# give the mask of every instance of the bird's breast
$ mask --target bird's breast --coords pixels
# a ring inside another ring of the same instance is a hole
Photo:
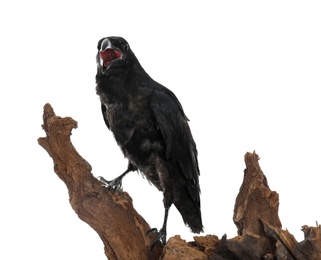
[[[118,144],[127,158],[144,173],[148,180],[152,182],[155,186],[159,188],[159,178],[157,175],[155,167],[155,161],[157,157],[165,155],[165,146],[159,130],[156,124],[155,119],[150,109],[142,104],[136,104],[130,101],[129,103],[109,104],[106,111],[108,120],[110,125],[110,129],[113,133]]]
[[[110,125],[110,128],[114,135],[118,144],[122,147],[126,146],[129,142],[133,142],[137,149],[147,152],[150,150],[158,150],[161,140],[160,134],[158,129],[156,125],[155,119],[151,111],[147,105],[142,102],[138,104],[134,102],[130,102],[126,103],[116,103],[107,105],[106,116]]]

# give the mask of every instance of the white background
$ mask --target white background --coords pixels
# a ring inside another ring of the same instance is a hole
[[[0,228],[1,244],[0,259],[105,259],[103,245],[95,231],[79,219],[70,206],[66,186],[54,173],[52,159],[37,143],[37,138],[45,135],[41,128],[43,104],[50,102],[58,116],[70,116],[78,121],[79,129],[73,130],[72,141],[79,153],[92,165],[94,176],[102,175],[111,180],[126,169],[127,163],[101,118],[99,98],[95,93],[96,47],[99,38],[116,35],[125,37],[146,71],[157,81],[171,89],[180,100],[190,120],[190,124],[199,152],[202,211],[205,234],[214,234],[220,237],[226,233],[229,239],[236,236],[236,228],[232,219],[235,199],[243,179],[244,153],[255,150],[261,157],[260,164],[271,188],[280,194],[279,216],[283,225],[301,242],[304,234],[299,230],[303,224],[314,226],[317,220],[321,222],[320,196],[321,152],[320,96],[321,42],[321,6],[320,1],[108,1],[53,1],[1,1],[0,8],[1,39],[0,44],[1,182],[0,197],[1,203]],[[152,227],[161,227],[163,218],[162,194],[138,174],[132,173],[124,179],[124,188],[133,198],[135,207]],[[178,234],[190,241],[193,235],[183,223],[177,210],[173,207],[170,212],[168,226],[168,237]]]

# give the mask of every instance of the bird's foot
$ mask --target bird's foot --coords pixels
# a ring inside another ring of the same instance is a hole
[[[106,180],[104,177],[100,176],[96,178],[105,186],[110,189],[114,191],[122,191],[122,178],[118,177],[111,181]]]
[[[158,228],[153,228],[147,231],[147,236],[149,233],[153,233],[156,234],[156,238],[153,242],[151,246],[151,251],[155,246],[156,244],[161,243],[164,245],[166,244],[166,228],[161,228],[159,232],[157,229]]]

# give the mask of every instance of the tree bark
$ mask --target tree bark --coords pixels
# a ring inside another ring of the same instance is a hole
[[[126,192],[119,191],[113,192],[104,186],[91,174],[91,166],[78,153],[72,144],[70,138],[72,129],[77,127],[77,122],[69,117],[63,118],[56,116],[50,104],[45,104],[42,127],[46,133],[46,137],[39,138],[38,142],[48,153],[52,157],[54,164],[54,170],[58,176],[66,185],[69,192],[71,206],[81,219],[88,224],[98,233],[104,244],[106,256],[110,259],[163,259],[167,260],[178,259],[204,259],[221,260],[226,259],[230,260],[237,259],[247,260],[264,259],[283,259],[314,260],[321,259],[321,226],[312,227],[302,226],[305,237],[304,241],[298,243],[289,231],[281,229],[282,225],[278,215],[279,196],[275,191],[271,191],[268,185],[267,180],[259,165],[259,156],[254,152],[245,154],[245,162],[244,179],[235,203],[233,219],[239,235],[228,240],[225,234],[220,240],[216,235],[195,236],[193,242],[186,242],[177,235],[169,239],[164,247],[159,243],[151,251],[151,246],[155,238],[153,233],[147,234],[150,226],[136,211],[133,207],[132,200]]]

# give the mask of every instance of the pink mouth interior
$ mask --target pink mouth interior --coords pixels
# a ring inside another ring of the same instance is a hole
[[[113,49],[107,49],[101,52],[100,53],[100,57],[103,61],[103,63],[104,67],[108,67],[113,60],[116,59],[121,58],[122,54],[121,52]]]

